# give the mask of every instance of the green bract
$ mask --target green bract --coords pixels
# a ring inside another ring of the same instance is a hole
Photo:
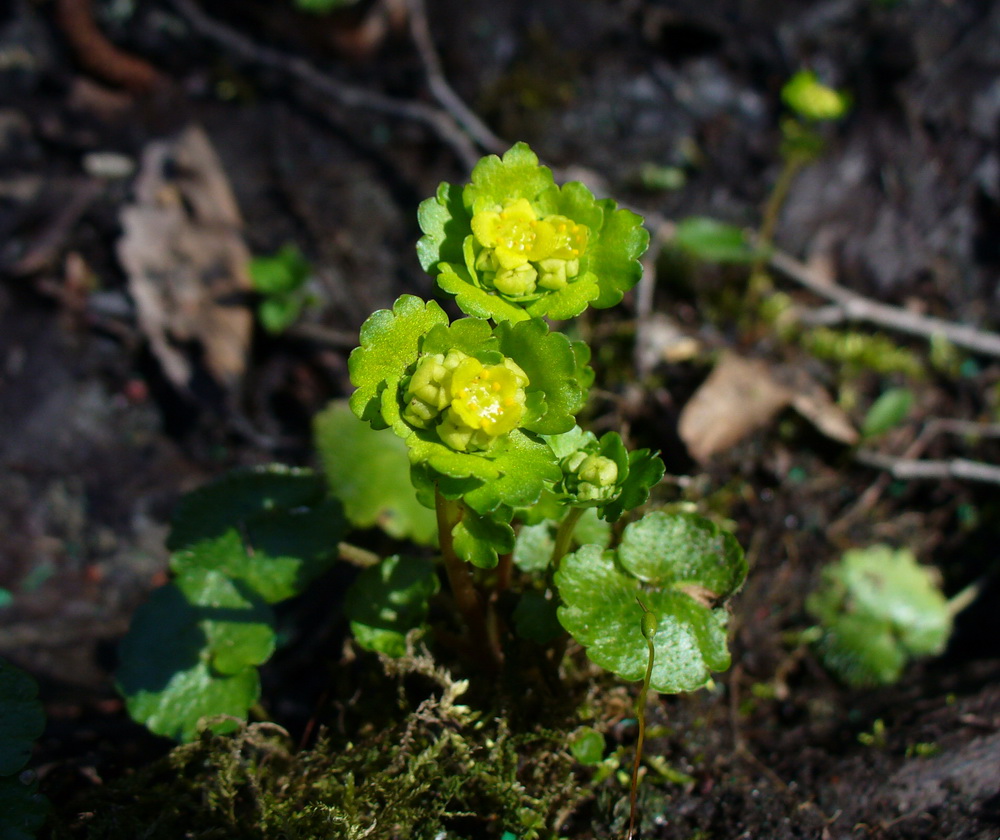
[[[636,214],[620,208],[610,199],[599,200],[579,181],[556,186],[549,168],[539,165],[537,157],[525,143],[518,143],[502,156],[485,156],[473,170],[470,183],[461,188],[443,182],[436,196],[421,203],[418,216],[424,234],[416,248],[423,268],[436,275],[439,286],[453,296],[466,314],[503,321],[518,321],[533,317],[564,319],[577,316],[589,305],[604,309],[617,303],[642,275],[638,260],[648,245],[648,236]]]
[[[428,613],[428,599],[438,592],[439,585],[433,564],[422,558],[390,556],[377,565],[364,570],[348,590],[345,609],[355,639],[363,648],[394,657],[402,656],[406,651],[406,636],[409,631],[423,626]]]
[[[537,500],[544,482],[559,478],[553,454],[535,435],[559,433],[570,429],[586,395],[580,383],[583,357],[561,333],[552,333],[540,318],[492,327],[486,319],[466,318],[450,323],[439,306],[405,295],[390,310],[377,311],[361,328],[361,346],[350,355],[350,374],[357,389],[350,402],[353,412],[376,428],[388,426],[406,442],[418,489],[426,482],[439,485],[442,493],[452,498],[463,496],[471,507],[482,514],[501,506],[527,506]]]
[[[648,648],[642,632],[643,611],[636,601],[637,595],[658,621],[654,641],[655,655],[650,688],[667,693],[694,690],[709,681],[711,671],[725,670],[731,663],[726,641],[727,612],[721,604],[741,587],[748,567],[736,539],[710,522],[694,515],[655,512],[626,527],[618,551],[607,551],[588,545],[565,557],[554,579],[564,604],[557,610],[560,622],[586,650],[592,661],[628,680],[642,680],[648,663]]]
[[[571,505],[598,508],[602,517],[613,522],[620,518],[625,511],[632,510],[645,502],[652,487],[662,479],[665,469],[658,455],[647,449],[628,452],[618,433],[608,432],[598,440],[595,435],[576,427],[567,433],[545,438],[561,464],[562,478],[556,485],[555,491],[564,502]]]
[[[840,561],[824,568],[822,586],[807,599],[807,609],[820,623],[823,633],[817,644],[825,665],[846,683],[859,687],[891,683],[897,680],[910,659],[942,653],[951,633],[953,613],[935,581],[933,569],[920,565],[908,549],[895,550],[885,544],[846,552]]]

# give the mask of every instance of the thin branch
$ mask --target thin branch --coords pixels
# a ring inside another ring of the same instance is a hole
[[[436,99],[485,151],[500,153],[510,145],[497,136],[461,99],[448,83],[443,71],[441,62],[431,34],[424,0],[407,0],[410,24],[410,33],[424,67],[431,93]]]
[[[292,77],[305,87],[349,109],[364,109],[395,118],[411,120],[425,125],[452,149],[467,169],[471,169],[479,159],[480,155],[469,137],[448,113],[420,102],[395,99],[374,91],[341,82],[322,72],[305,60],[255,42],[235,30],[204,14],[193,0],[170,0],[172,5],[194,30],[207,39],[215,42],[232,54],[252,64],[275,69]]]
[[[925,316],[872,300],[841,286],[828,282],[814,273],[807,265],[780,251],[774,251],[769,260],[771,267],[818,295],[834,302],[843,314],[843,319],[867,322],[908,334],[930,339],[936,336],[942,336],[956,346],[988,356],[1000,357],[1000,334],[981,330],[935,317]]]
[[[934,460],[912,459],[886,455],[866,450],[859,450],[854,457],[859,463],[887,471],[892,477],[902,480],[933,480],[956,479],[995,484],[1000,484],[1000,466],[961,458],[946,460]]]

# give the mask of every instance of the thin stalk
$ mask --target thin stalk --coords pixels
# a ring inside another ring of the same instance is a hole
[[[643,611],[642,633],[647,642],[648,652],[648,661],[642,687],[636,701],[635,707],[639,728],[631,780],[629,825],[627,840],[634,840],[637,811],[637,796],[640,768],[644,745],[646,725],[646,706],[648,693],[654,662],[655,651],[652,639],[656,631],[656,619],[644,604],[637,597],[636,599]]]
[[[553,572],[557,571],[562,559],[569,551],[575,528],[585,509],[581,507],[572,507],[560,523],[558,527],[550,563]]]
[[[496,667],[499,663],[499,654],[495,646],[491,643],[487,627],[485,606],[475,586],[469,565],[455,553],[452,530],[462,519],[462,508],[459,502],[446,499],[436,489],[435,499],[440,549],[446,573],[456,606],[469,633],[469,637],[475,650],[485,654],[490,665]]]
[[[752,263],[750,275],[752,284],[760,285],[765,280],[764,269],[768,258],[766,253],[771,248],[781,210],[785,203],[792,183],[799,172],[809,159],[800,154],[793,154],[788,157],[769,195],[763,211],[761,224],[758,232],[757,246],[761,253]]]

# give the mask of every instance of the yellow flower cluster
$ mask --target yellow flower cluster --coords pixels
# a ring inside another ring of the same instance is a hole
[[[538,288],[553,291],[563,288],[578,275],[580,268],[579,258],[586,251],[590,229],[562,215],[552,215],[540,218],[528,200],[520,198],[500,210],[483,210],[473,215],[471,225],[476,243],[481,247],[474,264],[487,283],[503,294],[519,297],[535,293]]]
[[[458,451],[474,451],[487,449],[495,439],[517,428],[523,416],[526,397],[524,388],[530,383],[523,370],[508,357],[501,364],[484,365],[477,359],[457,350],[447,353],[426,355],[419,360],[404,393],[403,419],[415,428],[434,429],[443,443]]]

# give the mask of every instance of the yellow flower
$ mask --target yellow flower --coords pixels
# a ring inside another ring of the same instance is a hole
[[[498,212],[487,210],[476,213],[471,220],[472,231],[479,243],[485,248],[492,249],[498,263],[502,269],[515,269],[529,262],[535,262],[551,256],[559,241],[554,226],[546,220],[540,220],[528,200],[521,197]]]

